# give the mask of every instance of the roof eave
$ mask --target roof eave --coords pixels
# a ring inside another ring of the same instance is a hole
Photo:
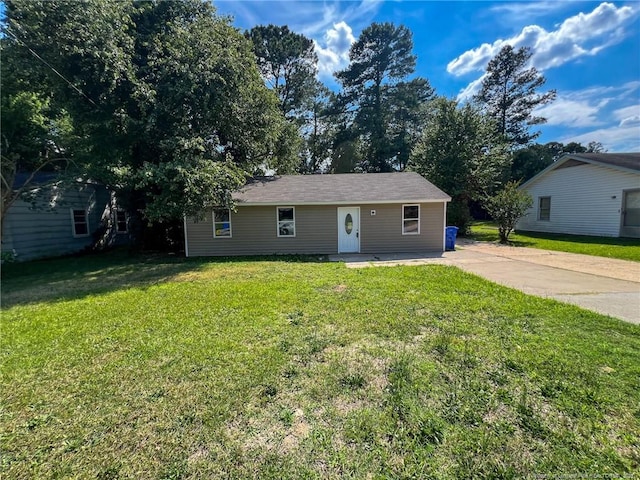
[[[622,171],[638,174],[639,171],[623,167],[613,165],[588,158],[583,157],[578,154],[567,153],[530,179],[518,187],[518,189],[523,189],[551,171],[556,169],[568,161],[572,159],[598,166],[600,166]]]
[[[240,200],[236,200],[236,206],[281,206],[285,205],[298,206],[320,206],[343,205],[363,205],[396,204],[436,203],[446,203],[451,201],[451,196],[443,199],[405,199],[401,200],[385,201],[378,200],[374,201],[361,201],[357,200],[343,201],[322,201],[324,202],[292,201],[286,200],[275,202],[271,201],[267,202],[245,202]]]
[[[571,158],[587,163],[599,166],[601,166],[621,171],[639,174],[639,171],[625,167],[602,162],[598,160],[584,157],[579,154],[568,154]]]

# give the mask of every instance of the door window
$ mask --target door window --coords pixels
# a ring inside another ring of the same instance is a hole
[[[345,218],[345,230],[348,235],[350,235],[353,229],[353,221],[352,214],[348,213]]]

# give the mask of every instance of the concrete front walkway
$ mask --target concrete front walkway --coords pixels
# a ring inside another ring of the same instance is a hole
[[[330,260],[344,261],[349,268],[380,266],[435,264],[452,265],[500,284],[517,289],[529,294],[552,298],[634,323],[640,324],[640,263],[592,256],[520,247],[513,247],[481,242],[462,242],[456,251],[432,254],[331,255]]]

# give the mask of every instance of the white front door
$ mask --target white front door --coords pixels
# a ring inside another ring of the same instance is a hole
[[[360,207],[338,207],[338,253],[359,253],[360,249],[360,236],[359,232],[360,224],[359,220],[360,214]]]

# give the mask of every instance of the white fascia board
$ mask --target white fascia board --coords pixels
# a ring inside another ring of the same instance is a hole
[[[418,199],[389,201],[358,201],[358,200],[334,202],[297,202],[289,200],[284,200],[280,202],[246,202],[236,201],[235,207],[252,206],[281,206],[285,205],[296,206],[302,206],[306,205],[311,206],[329,206],[333,205],[342,206],[363,205],[402,204],[435,203],[447,203],[452,199],[449,197],[446,199]]]

